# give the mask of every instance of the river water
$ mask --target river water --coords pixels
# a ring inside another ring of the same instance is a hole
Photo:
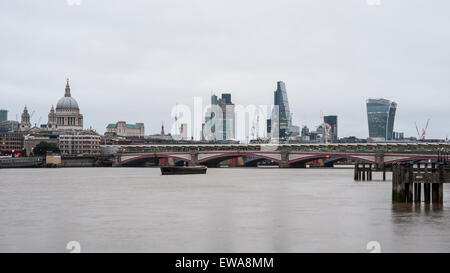
[[[403,205],[393,205],[391,201],[391,181],[380,182],[381,174],[374,174],[375,182],[353,182],[353,169],[210,168],[206,175],[161,176],[158,168],[63,168],[59,169],[0,169],[0,252],[68,252],[65,245],[70,241],[79,241],[82,252],[368,252],[366,246],[369,241],[380,242],[382,252],[450,252],[450,187],[445,186],[444,197],[446,201],[442,207],[434,207]]]

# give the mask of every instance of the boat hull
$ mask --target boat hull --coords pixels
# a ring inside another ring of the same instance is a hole
[[[195,174],[206,174],[207,168],[206,166],[191,166],[187,167],[183,166],[163,166],[161,167],[160,167],[162,176],[163,175],[176,175]]]

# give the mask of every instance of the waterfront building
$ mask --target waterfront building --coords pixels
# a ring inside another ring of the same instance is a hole
[[[330,141],[334,143],[338,142],[338,117],[335,115],[327,115],[329,116],[324,116],[324,123],[329,124],[331,127],[331,133],[330,131],[331,137]]]
[[[119,122],[113,124],[109,124],[106,128],[106,134],[109,134],[114,136],[129,137],[144,137],[145,133],[144,123],[128,124],[124,121],[117,121]]]
[[[20,133],[14,132],[16,133],[7,132],[9,133],[0,133],[0,155],[4,156],[7,155],[14,154],[22,151],[24,147],[24,138],[22,134]]]
[[[6,121],[0,122],[0,132],[18,132],[20,128],[20,123],[17,121],[8,120]]]
[[[97,134],[93,132],[89,131],[82,131],[80,132],[75,132],[72,134],[64,134],[59,136],[59,147],[62,156],[88,155],[96,155],[100,154],[100,141],[101,137]]]
[[[145,142],[150,143],[165,143],[173,141],[173,138],[171,134],[165,134],[164,124],[162,123],[161,127],[161,131],[160,134],[156,134],[148,136],[145,137]]]
[[[375,140],[392,140],[393,136],[393,132],[395,116],[397,105],[395,102],[384,99],[368,99],[366,103],[367,103],[367,110],[369,133],[369,137]]]
[[[26,131],[30,130],[31,126],[30,119],[30,114],[28,112],[26,104],[23,111],[23,112],[21,116],[20,131]]]
[[[52,143],[58,146],[58,137],[55,135],[49,135],[45,136],[37,135],[36,136],[32,135],[25,135],[24,138],[24,145],[23,145],[26,152],[26,155],[29,156],[33,153],[34,148],[40,143],[43,142]]]
[[[8,120],[8,110],[2,109],[0,109],[0,123]]]
[[[355,136],[347,136],[349,137],[344,137],[339,140],[340,143],[365,143],[368,141],[365,139],[360,139]]]
[[[48,118],[47,129],[50,130],[83,130],[83,116],[80,111],[77,101],[71,96],[71,91],[68,78],[67,80],[64,97],[63,97],[57,102],[56,111],[52,105]]]

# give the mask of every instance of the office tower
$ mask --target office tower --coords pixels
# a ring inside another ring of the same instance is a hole
[[[330,134],[332,139],[330,140],[333,142],[338,142],[338,125],[337,116],[335,115],[327,115],[329,116],[324,116],[324,123],[330,125]]]
[[[0,109],[0,122],[3,122],[8,120],[8,110]]]
[[[277,89],[274,93],[274,105],[278,107],[278,124],[272,119],[272,130],[276,130],[278,131],[278,137],[282,140],[286,140],[290,136],[291,132],[292,119],[290,111],[285,83],[281,81],[277,81]],[[272,131],[272,135],[274,135],[273,131]]]
[[[222,124],[221,128],[215,128],[215,113],[211,109],[206,113],[205,120],[205,124],[211,121],[213,125],[209,129],[204,125],[202,126],[203,136],[204,139],[213,140],[226,140],[235,139],[235,105],[231,102],[231,93],[222,94],[220,99],[215,95],[211,96],[211,106],[217,106],[220,108],[222,116]],[[209,131],[205,132],[205,129]]]
[[[393,136],[393,132],[395,116],[397,105],[395,102],[384,99],[367,99],[367,110],[369,133],[369,137],[374,139],[387,140],[392,140]]]

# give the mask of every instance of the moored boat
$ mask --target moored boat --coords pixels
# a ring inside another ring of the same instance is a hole
[[[161,171],[161,175],[174,175],[193,174],[206,174],[207,168],[206,166],[162,166],[160,167]]]

